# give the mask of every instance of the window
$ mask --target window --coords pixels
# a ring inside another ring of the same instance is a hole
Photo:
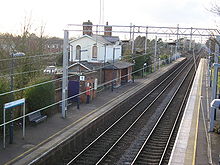
[[[92,49],[92,58],[97,58],[97,46],[93,46]]]
[[[81,57],[81,47],[82,46],[78,45],[76,47],[76,60],[79,60]]]

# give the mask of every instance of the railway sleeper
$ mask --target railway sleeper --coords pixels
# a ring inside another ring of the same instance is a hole
[[[141,162],[145,164],[149,164],[147,163],[151,164],[154,163],[152,164],[156,163],[158,165],[158,163],[160,159],[161,158],[156,157],[152,157],[150,158],[145,156],[141,156],[137,162],[139,163],[137,164],[139,165],[140,162],[141,164]]]
[[[148,144],[150,144],[156,146],[160,146],[165,144],[165,146],[167,142],[160,139],[161,140],[150,140]]]
[[[153,145],[152,145],[147,148],[148,149],[150,150],[161,149],[161,146]]]
[[[149,157],[154,156],[161,156],[161,155],[163,152],[164,151],[163,148],[161,149],[157,149],[147,150],[144,152],[143,153],[145,156],[146,154],[148,158],[149,155]]]

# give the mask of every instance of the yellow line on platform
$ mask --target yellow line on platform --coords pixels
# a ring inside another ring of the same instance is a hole
[[[108,104],[114,100],[115,100],[123,95],[129,91],[125,91],[127,92],[124,92],[113,99],[109,101],[103,105],[93,110],[81,118],[69,125],[65,127],[64,128],[53,135],[44,140],[32,148],[26,151],[9,161],[4,164],[5,165],[9,165],[17,160],[22,157],[24,157],[22,156],[26,157],[27,156],[26,154],[27,154],[36,149],[53,138],[69,128],[74,125],[81,121],[87,117],[94,113],[99,109],[103,108],[104,107]],[[128,90],[130,91],[134,89],[135,88],[137,87],[135,86],[130,89]],[[26,155],[26,156],[23,156],[25,155]]]
[[[44,140],[32,148],[28,150],[17,156],[11,160],[5,163],[4,165],[9,165],[13,163],[17,160],[18,160],[22,157],[26,157],[29,156],[25,154],[29,154],[32,151],[36,149],[53,138],[69,128],[70,127],[76,124],[84,119],[90,115],[96,112],[97,110],[102,108],[114,100],[115,100],[125,94],[129,91],[133,90],[134,89],[138,87],[136,86],[133,87],[129,89],[130,90],[124,92],[113,99],[109,101],[103,105],[93,110],[89,113],[84,116],[71,124],[65,127],[64,128],[53,135]],[[185,59],[183,59],[179,61],[174,63],[175,64],[180,62]],[[175,65],[172,66],[172,64],[170,67],[170,68],[168,67],[170,66],[166,67],[170,69],[171,68]],[[154,73],[152,77],[153,78],[155,78],[155,73]],[[139,91],[142,88],[138,88]],[[145,84],[144,82],[146,81],[144,81],[143,84]],[[152,81],[148,82],[149,83]]]
[[[51,139],[64,131],[75,124],[79,122],[94,112],[96,109],[94,110],[83,117],[79,119],[71,124],[67,126],[53,135],[49,137],[32,148],[28,150],[16,157],[9,161],[4,164],[7,165],[8,165],[12,163],[26,154],[29,153],[35,149],[39,147],[50,140]]]
[[[199,117],[200,107],[201,103],[199,102],[201,102],[201,98],[202,84],[203,75],[204,65],[204,61],[205,60],[201,59],[202,65],[201,71],[199,79],[199,84],[197,96],[198,101],[197,108],[196,124],[195,135],[194,143],[193,156],[192,165],[195,165],[196,157],[197,140],[198,135],[198,131]]]

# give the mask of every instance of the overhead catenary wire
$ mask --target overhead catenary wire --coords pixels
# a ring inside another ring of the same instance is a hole
[[[0,125],[1,128],[3,126],[9,124],[12,122],[22,119],[24,117],[26,117],[37,112],[38,112],[42,111],[51,107],[59,104],[63,102],[64,101],[66,101],[73,98],[81,95],[86,93],[88,90],[83,91],[85,92],[80,92],[80,93],[75,95],[62,100],[61,100],[49,105],[34,111],[22,116],[18,117],[14,119],[1,124]],[[120,78],[127,77],[125,76],[131,75],[135,73],[140,72],[140,71],[149,67],[152,67],[153,64],[149,64],[151,65],[148,65],[144,67],[130,73],[123,76],[121,76],[119,77],[104,83],[100,84],[98,87],[98,88],[106,85],[112,83],[110,82],[116,81]],[[90,90],[94,90],[96,88],[90,88],[92,89],[88,89]],[[160,61],[164,61],[166,60],[162,60]]]
[[[31,61],[33,62],[24,63],[20,65],[16,65],[12,67],[9,67],[5,69],[1,69],[0,71],[3,72],[10,71],[13,70],[11,69],[16,70],[16,68],[22,68],[22,66],[28,66],[34,64],[38,65],[37,64],[35,61]],[[42,64],[41,63],[41,65],[42,65]],[[45,66],[46,66],[46,65],[45,64]]]
[[[38,58],[47,56],[56,55],[60,55],[64,52],[58,52],[56,53],[45,54],[39,55],[29,56],[25,56],[13,58],[0,59],[0,62],[10,61],[9,62],[12,60],[17,60],[15,59],[20,60],[26,58]],[[14,69],[20,66],[21,65],[35,64],[34,63],[36,62],[32,62],[30,63],[22,63],[19,65],[16,65],[12,67],[8,67],[7,69],[1,69],[1,71],[5,71],[9,70],[10,71],[12,69]],[[86,49],[90,48],[92,48],[90,47],[94,45],[89,45],[85,47],[82,47],[82,50]],[[76,49],[70,49],[70,52],[76,51]]]
[[[16,57],[10,58],[0,59],[0,62],[2,62],[14,60],[19,60],[29,58],[42,57],[56,55],[60,55],[64,52],[56,52],[56,53],[42,54],[31,56],[26,56]]]
[[[77,97],[81,95],[86,93],[87,91],[91,90],[95,90],[95,88],[92,88],[88,90],[83,91],[85,92],[80,92],[80,93],[75,95],[62,100],[56,102],[44,107],[34,111],[21,116],[14,119],[1,124],[0,125],[1,128],[3,126],[9,124],[12,122],[18,121],[19,120],[25,117],[29,117],[28,116],[37,112],[39,112],[54,106],[59,104],[63,102],[64,101],[70,100],[71,99],[75,97]],[[104,83],[101,84],[97,87],[101,87],[105,85],[109,84],[113,81],[115,81],[120,78],[122,78],[137,72],[141,71],[142,69],[146,69],[148,67],[153,66],[151,65],[153,64],[149,65],[145,67],[130,73],[123,76],[121,76],[119,77]]]
[[[22,88],[7,92],[3,93],[0,94],[0,96],[6,95],[11,93],[18,92],[22,90],[23,90],[34,87],[48,83],[58,81],[62,79],[63,78],[60,78],[51,80],[41,83],[37,84]],[[132,60],[132,59],[137,58],[143,56],[149,55],[154,52],[149,52],[146,54],[138,55],[133,57],[133,56],[129,54],[130,55],[120,56],[122,59],[128,57]],[[104,66],[103,66],[95,69],[91,71],[95,71],[103,68],[109,65],[110,66],[113,64],[109,64]],[[66,76],[68,77],[72,77],[76,75],[69,75],[71,76]],[[84,48],[88,48],[93,45],[90,45]],[[35,55],[34,57],[36,57]],[[129,60],[128,58],[127,60]]]
[[[34,70],[25,72],[21,72],[12,74],[8,74],[6,75],[0,76],[0,78],[5,77],[16,76],[17,75],[26,74],[30,73],[43,71],[45,69],[41,69],[37,70]]]
[[[43,82],[44,83],[40,83],[26,87],[18,89],[11,91],[5,92],[0,94],[0,96],[2,96],[12,93],[21,91],[27,89],[38,86],[52,82],[58,81],[62,80],[62,78],[59,78],[55,79]],[[134,56],[129,55],[121,56],[119,56],[123,58],[127,56],[128,57],[132,60],[133,59],[143,56],[149,55],[154,52],[149,52],[146,54],[139,55],[132,57]],[[92,71],[95,71],[103,68],[107,66],[111,66],[113,64],[109,63],[111,64],[108,64],[104,66],[97,68],[93,69]],[[74,75],[71,75],[67,76],[68,78],[71,77],[76,76]],[[87,71],[90,72],[91,72],[91,71]]]
[[[10,93],[19,91],[33,87],[45,84],[50,82],[54,82],[60,80],[62,80],[62,78],[57,78],[59,79],[50,80],[43,83],[39,83],[28,87],[18,89],[7,93],[6,91],[7,95],[8,94]],[[47,106],[37,110],[33,112],[26,115],[25,116],[25,117],[29,115],[38,112],[36,111],[41,111],[58,104],[62,102],[77,96],[73,96],[64,100],[62,100]],[[23,57],[13,58],[15,61],[15,59],[30,58],[30,57],[35,58],[35,56],[27,56],[28,57]],[[135,71],[131,72],[131,74],[135,73],[143,69],[142,67],[141,69],[139,69]],[[116,80],[115,79],[113,80],[112,80],[108,82],[101,84],[99,85],[109,84],[107,83],[111,82]],[[2,61],[5,61],[13,59],[11,58],[7,59],[3,59]],[[132,57],[132,58],[136,58],[140,57],[139,55],[135,57]],[[146,27],[144,26],[144,28],[148,27],[148,28],[150,27],[151,29],[151,26],[146,26]],[[76,75],[69,75],[71,76],[67,76],[67,77],[71,77]],[[142,33],[140,32],[136,32],[136,31],[133,33]],[[0,94],[0,96],[2,96],[5,94]],[[138,28],[138,26],[135,26],[135,28]],[[39,55],[35,55],[38,57],[40,57]],[[148,66],[146,67],[148,67],[152,65],[152,64]],[[105,67],[101,67],[99,69],[103,68]],[[98,70],[97,68],[93,70]],[[85,94],[83,93],[85,92],[81,93],[79,94]],[[127,27],[131,27],[129,26],[124,26]],[[143,26],[140,26],[140,28],[143,27]],[[46,56],[47,55],[43,55],[41,56]],[[126,56],[131,56],[132,55],[128,55]],[[20,119],[24,117],[22,115],[22,117]],[[142,55],[144,56],[147,54]],[[9,123],[12,122],[11,120]],[[130,33],[129,30],[128,33]],[[62,53],[63,52],[59,53],[62,54]],[[19,120],[18,117],[17,120]],[[85,49],[87,48],[82,48]],[[52,55],[55,53],[51,54]],[[111,65],[113,64],[108,64]],[[82,26],[81,24],[80,26]],[[154,28],[156,28],[155,26]],[[159,28],[161,28],[160,26]],[[174,28],[176,28],[175,26]],[[82,31],[81,29],[80,31]],[[115,32],[114,30],[113,32]],[[149,34],[151,34],[150,32]],[[131,58],[131,57],[128,57],[130,58]],[[106,64],[105,66],[107,66]],[[98,86],[100,87],[102,86]],[[0,126],[2,126],[1,124]],[[145,35],[145,32],[144,33]],[[5,123],[4,124],[5,126]]]
[[[19,64],[17,64],[12,67],[11,66],[5,69],[1,69],[0,71],[2,72],[9,71],[12,69],[14,69],[18,68],[22,66],[33,64],[37,63],[33,60],[31,61],[33,62],[29,62],[23,63],[23,62]],[[36,55],[36,56],[33,57],[39,58],[39,61],[40,59],[42,56],[41,56]],[[12,58],[7,59],[11,61],[8,61],[9,63],[14,59]],[[57,54],[55,55],[59,55],[61,54]],[[15,63],[17,62],[15,61],[14,61]],[[6,61],[1,61],[4,62]]]
[[[15,90],[2,93],[0,93],[0,96],[2,96],[12,93],[21,91],[27,89],[38,86],[52,82],[59,81],[57,80],[62,80],[62,78],[58,78],[56,79],[55,79],[47,81],[33,85],[18,89]],[[109,63],[111,64],[108,64],[104,66],[91,70],[94,71],[95,71],[103,68],[107,66],[111,66],[113,64]],[[137,58],[142,56],[146,56],[146,54],[142,54],[144,55],[139,55],[135,57],[131,57],[131,55],[127,55],[130,57],[128,58],[132,58],[130,59],[134,58],[132,59]],[[76,76],[74,75],[71,75],[67,76],[68,78],[71,77]],[[87,71],[90,72],[91,72],[91,71]]]
[[[57,81],[63,79],[61,78],[57,78],[59,79],[55,79],[51,80],[41,83],[26,87],[22,88],[12,91],[7,92],[0,94],[0,96],[1,96],[12,93],[21,91],[22,90],[23,90],[34,87],[48,83]],[[137,58],[143,56],[149,55],[154,52],[148,52],[150,53],[135,56],[135,57],[130,56],[132,55],[119,56],[123,58],[127,56],[131,59],[134,58],[132,59]],[[113,65],[111,63],[110,64],[97,68],[93,69],[92,71],[95,71],[103,68],[109,65],[109,66]],[[76,75],[69,75],[71,76],[66,76],[68,77],[72,77]],[[87,71],[90,72],[91,72],[91,71]]]
[[[33,86],[34,85],[27,87],[18,89],[13,91],[7,92],[0,94],[0,96],[2,96],[6,94],[13,93],[11,92],[16,92],[26,89],[37,86],[38,85],[42,85],[42,83],[38,84],[36,84]],[[133,58],[137,58],[142,56],[146,56],[148,54],[142,54],[144,55],[138,55],[134,57],[130,55],[122,56],[119,57],[124,58],[127,56],[132,59]],[[61,79],[62,78],[58,78],[58,79],[51,80],[44,82],[45,84],[50,82],[54,82]],[[107,65],[104,66],[99,68],[93,69],[96,70],[101,69],[107,66]],[[82,48],[85,49],[90,47],[93,45],[89,45],[89,46]],[[28,56],[31,57],[39,57],[39,55],[34,55],[36,56]],[[71,76],[67,76],[67,77],[71,77],[76,75],[72,75]],[[55,53],[52,53],[48,55],[52,55]],[[19,57],[19,59],[21,58],[25,58],[23,57]],[[47,55],[43,55],[41,56],[45,56]],[[152,54],[150,53],[152,52],[148,53],[149,54]],[[113,64],[108,64],[111,65]],[[59,52],[58,54],[60,54]]]

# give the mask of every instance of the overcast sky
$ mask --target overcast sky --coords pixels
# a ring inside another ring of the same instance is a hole
[[[130,23],[137,25],[150,26],[177,26],[178,23],[180,27],[205,27],[216,28],[219,22],[218,17],[206,10],[211,8],[211,3],[218,2],[215,0],[104,0],[104,22],[108,21],[110,25],[130,25]],[[33,25],[32,29],[33,31],[44,24],[46,25],[45,33],[46,35],[62,37],[64,26],[71,23],[80,24],[84,21],[91,20],[95,24],[99,24],[100,8],[100,0],[2,0],[0,14],[0,32],[21,33],[21,26],[24,22],[25,17],[30,18]]]

